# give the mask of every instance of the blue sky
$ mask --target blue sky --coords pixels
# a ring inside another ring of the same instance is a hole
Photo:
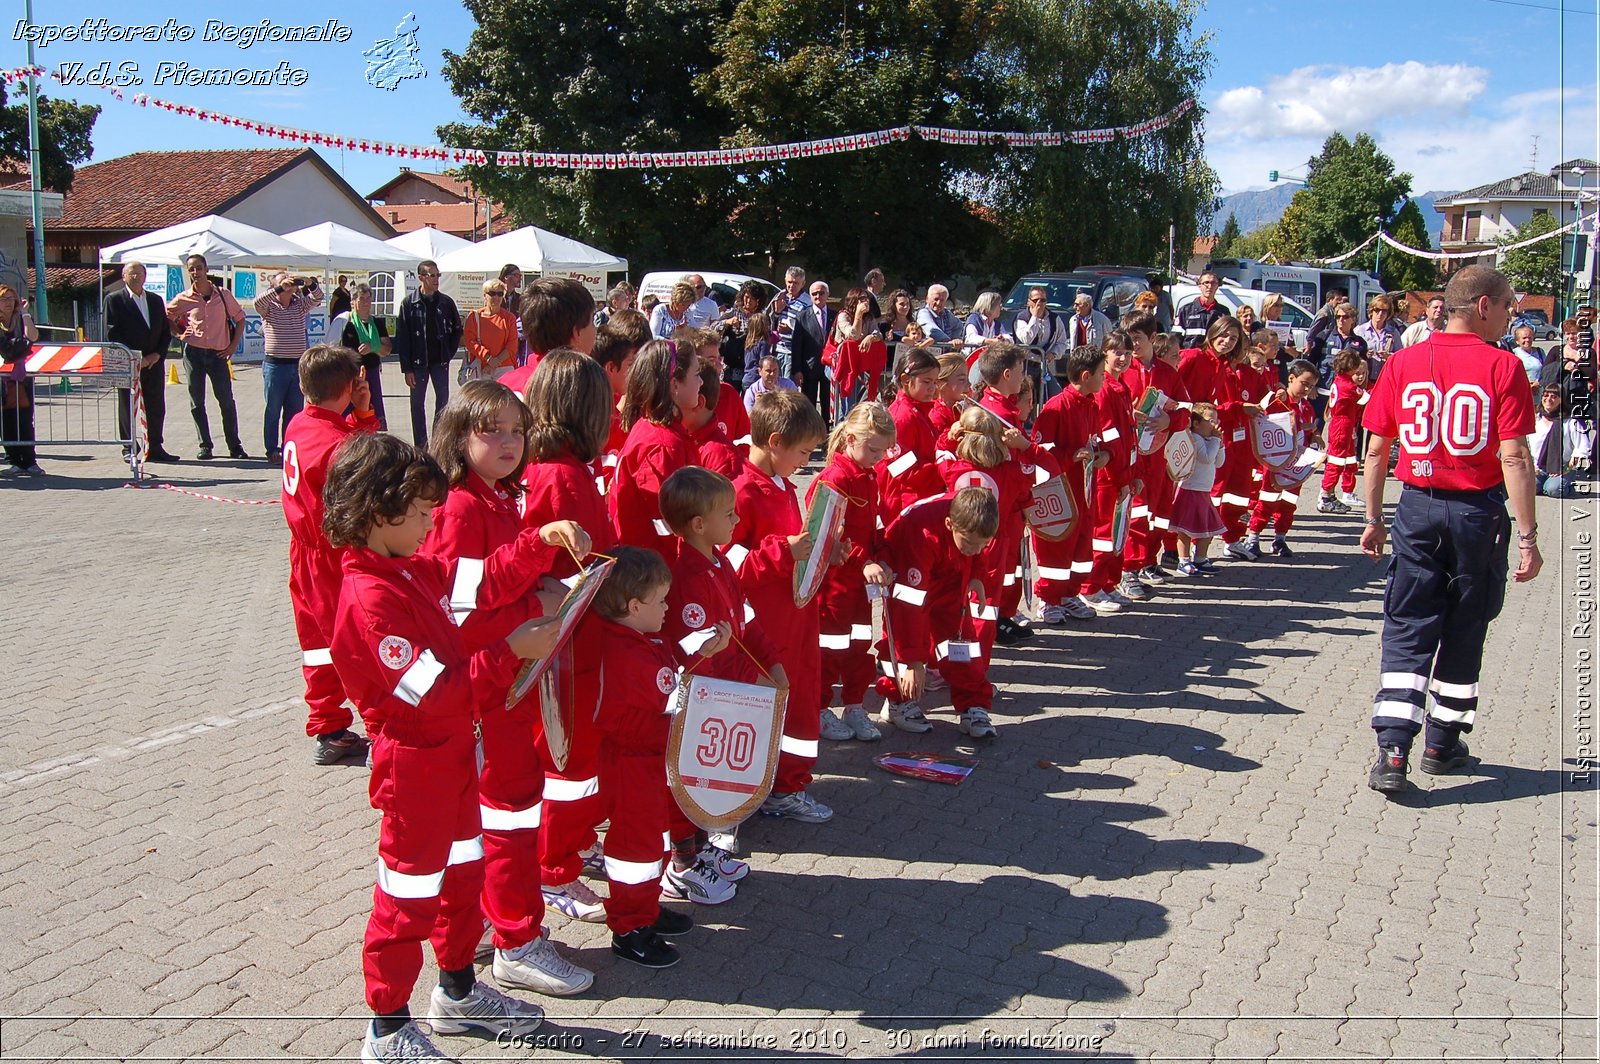
[[[1595,0],[1412,0],[1406,4],[1361,0],[1334,5],[1298,0],[1220,0],[1202,7],[1196,25],[1209,34],[1216,61],[1210,81],[1198,89],[1207,109],[1207,154],[1227,191],[1265,186],[1268,169],[1296,176],[1330,131],[1372,132],[1401,168],[1415,174],[1414,190],[1462,189],[1526,170],[1537,134],[1540,169],[1575,156],[1600,157],[1597,149]],[[257,43],[248,48],[202,40],[207,18],[233,24],[258,25],[263,8],[235,15],[230,5],[184,5],[156,0],[135,7],[84,0],[74,3],[35,3],[35,23],[76,25],[84,17],[158,24],[169,18],[196,30],[193,41],[127,44],[56,42],[36,50],[36,61],[54,70],[64,63],[136,62],[145,84],[136,89],[180,103],[311,130],[433,145],[433,126],[460,114],[440,70],[442,50],[464,48],[474,27],[470,16],[457,3],[415,8],[426,75],[385,91],[366,84],[364,50],[391,36],[407,8],[363,0],[322,8],[279,8],[278,24],[303,24],[330,10],[352,32],[348,43]],[[47,92],[104,104],[94,137],[97,160],[145,149],[282,146],[282,142],[116,101],[101,89],[47,84]],[[272,68],[283,62],[308,71],[304,86],[236,88],[153,84],[161,62],[207,67]],[[394,175],[399,164],[388,158],[329,150],[326,158],[364,195]],[[5,25],[3,66],[21,66],[26,56],[13,19]],[[1558,10],[1566,3],[1565,82],[1558,73]]]

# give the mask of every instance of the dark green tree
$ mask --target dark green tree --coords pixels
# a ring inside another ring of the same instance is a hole
[[[1272,228],[1268,244],[1268,253],[1281,263],[1304,259],[1308,255],[1307,227],[1309,214],[1312,209],[1308,190],[1303,188],[1295,192],[1283,214]]]
[[[1233,257],[1236,253],[1236,248],[1241,239],[1240,227],[1235,214],[1230,213],[1221,231],[1217,234],[1217,241],[1213,250],[1213,258]]]
[[[41,186],[51,191],[64,192],[70,190],[76,166],[92,156],[92,130],[101,107],[41,96],[38,100],[41,156]],[[26,170],[29,164],[28,120],[25,88],[20,89],[23,102],[8,106],[6,87],[0,84],[0,159]]]
[[[1551,238],[1529,246],[1505,252],[1499,267],[1517,291],[1535,294],[1562,296],[1565,292],[1565,268],[1571,264],[1561,261],[1561,238]],[[1558,226],[1552,213],[1539,213],[1514,233],[1501,238],[1498,242],[1502,247],[1554,231]]]
[[[1239,237],[1232,245],[1232,257],[1261,260],[1269,251],[1277,228],[1277,222],[1271,222]]]
[[[1387,291],[1412,290],[1431,291],[1437,286],[1438,270],[1435,260],[1408,255],[1386,245],[1382,255],[1382,281]],[[1432,250],[1426,222],[1415,201],[1407,200],[1387,230],[1400,243],[1423,250]]]
[[[1374,138],[1363,132],[1352,140],[1337,132],[1327,138],[1320,153],[1309,161],[1306,188],[1296,193],[1295,201],[1305,194],[1304,240],[1306,252],[1313,256],[1328,256],[1343,253],[1370,237],[1381,222],[1387,229],[1397,201],[1411,191],[1411,174],[1395,172],[1395,163],[1378,148]],[[1375,250],[1370,246],[1340,265],[1371,271],[1374,264]]]

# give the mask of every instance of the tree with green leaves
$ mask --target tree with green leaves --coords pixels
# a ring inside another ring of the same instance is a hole
[[[1270,250],[1277,226],[1277,222],[1270,222],[1237,238],[1232,244],[1231,257],[1259,260],[1265,257]]]
[[[70,190],[77,164],[84,162],[92,155],[92,130],[101,107],[41,96],[38,100],[41,159],[40,183],[45,190],[64,193]],[[0,83],[0,159],[27,169],[30,160],[27,103],[7,105],[6,87]]]
[[[1352,140],[1337,132],[1328,137],[1318,155],[1309,160],[1306,187],[1295,194],[1294,201],[1304,200],[1304,249],[1311,257],[1338,255],[1367,240],[1380,225],[1388,227],[1398,200],[1411,191],[1411,174],[1404,172],[1396,173],[1394,161],[1381,151],[1370,134],[1360,133]],[[1342,267],[1370,270],[1374,267],[1375,250],[1371,246],[1341,263]]]
[[[1561,238],[1551,238],[1529,246],[1504,252],[1498,267],[1518,292],[1559,296],[1565,294],[1565,265],[1561,260]],[[1501,247],[1552,232],[1559,227],[1550,211],[1534,215],[1530,221],[1513,233],[1501,238],[1498,242]]]
[[[1438,277],[1437,261],[1406,254],[1386,245],[1382,254],[1382,282],[1387,291],[1433,290],[1437,287]],[[1417,202],[1407,199],[1387,231],[1399,243],[1422,250],[1432,250],[1427,226]]]
[[[1240,227],[1235,214],[1230,213],[1220,233],[1216,234],[1217,239],[1212,252],[1214,258],[1234,257],[1237,253],[1236,248],[1241,238]]]
[[[1281,263],[1304,259],[1309,253],[1307,229],[1309,213],[1312,209],[1309,190],[1303,188],[1296,191],[1277,223],[1273,226],[1268,245],[1268,253]]]

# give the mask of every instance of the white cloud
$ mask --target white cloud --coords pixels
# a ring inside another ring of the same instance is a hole
[[[1463,64],[1426,64],[1414,60],[1369,68],[1327,64],[1302,67],[1268,80],[1264,87],[1248,86],[1226,90],[1209,105],[1208,136],[1212,141],[1265,141],[1285,137],[1322,138],[1335,131],[1365,128],[1381,119],[1402,119],[1427,114],[1465,114],[1473,100],[1485,90],[1488,71]]]

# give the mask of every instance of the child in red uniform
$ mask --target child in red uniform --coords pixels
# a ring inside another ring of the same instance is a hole
[[[601,790],[610,817],[605,864],[611,887],[605,906],[613,953],[647,967],[666,968],[678,962],[677,950],[662,938],[684,934],[694,926],[690,916],[660,908],[663,843],[672,799],[666,778],[665,755],[671,720],[668,702],[677,684],[677,663],[665,642],[651,637],[663,627],[671,578],[667,565],[652,551],[622,546],[616,553],[616,562],[575,637],[580,644],[577,682],[584,706],[598,702],[597,726],[602,736],[599,755]],[[701,652],[712,656],[728,646],[728,631],[721,628]]]
[[[804,607],[795,606],[793,587],[795,565],[808,559],[813,545],[805,530],[795,489],[788,478],[802,467],[827,434],[820,414],[801,392],[776,392],[760,395],[752,411],[752,444],[750,456],[735,483],[738,522],[729,554],[756,615],[755,619],[774,646],[791,684],[783,727],[780,756],[773,792],[760,808],[764,815],[789,817],[813,824],[831,820],[832,810],[806,793],[818,749],[820,697],[818,679],[821,671],[818,604],[815,597]]]
[[[1270,552],[1273,556],[1287,559],[1294,555],[1286,540],[1296,513],[1299,497],[1299,488],[1304,478],[1287,478],[1263,467],[1263,479],[1255,507],[1251,514],[1247,542],[1259,551],[1259,537],[1269,524],[1273,525],[1274,537]],[[1316,420],[1312,399],[1317,395],[1319,376],[1316,365],[1307,360],[1299,359],[1289,364],[1287,385],[1266,407],[1267,414],[1286,408],[1293,411],[1297,428],[1307,430],[1308,446],[1319,446],[1321,441],[1314,432]]]
[[[366,998],[375,1015],[363,1041],[362,1061],[387,1062],[440,1056],[439,1051],[410,1020],[408,1002],[423,960],[422,942],[431,939],[440,969],[440,984],[431,997],[429,1022],[436,1033],[457,1033],[472,1028],[490,1036],[524,1034],[539,1024],[543,1011],[476,982],[472,959],[483,927],[479,899],[484,870],[473,726],[482,706],[501,703],[521,661],[550,653],[556,628],[540,621],[526,621],[475,652],[468,652],[450,610],[450,590],[469,568],[418,552],[448,487],[442,471],[428,455],[390,435],[361,433],[340,448],[327,477],[324,528],[331,545],[347,549],[331,648],[336,670],[374,740],[370,803],[382,813],[376,886],[363,949]],[[524,530],[512,543],[482,560],[477,601],[486,609],[521,600],[547,565],[559,536]],[[588,548],[581,532],[574,547]]]
[[[1156,525],[1154,511],[1165,497],[1170,515],[1171,494],[1175,492],[1160,448],[1175,425],[1183,428],[1188,414],[1165,403],[1151,415],[1138,408],[1148,390],[1163,391],[1155,382],[1168,368],[1154,357],[1154,341],[1160,325],[1152,313],[1138,312],[1125,319],[1125,328],[1132,346],[1133,356],[1125,373],[1127,389],[1135,407],[1134,418],[1139,441],[1136,450],[1143,448],[1135,462],[1135,473],[1143,483],[1143,492],[1135,494],[1124,555],[1125,570],[1146,585],[1164,585],[1169,575],[1159,564],[1161,526]]]
[[[938,388],[935,401],[928,415],[935,434],[937,449],[950,454],[949,433],[960,417],[960,408],[970,391],[970,386],[965,358],[958,352],[950,352],[938,357]]]
[[[602,494],[607,494],[627,433],[622,424],[621,409],[625,400],[628,378],[639,350],[652,339],[647,320],[637,311],[626,309],[613,313],[607,324],[598,330],[592,356],[605,373],[613,395],[610,432],[596,464],[598,482]]]
[[[1227,556],[1252,561],[1260,560],[1260,552],[1249,542],[1245,521],[1254,506],[1262,479],[1260,467],[1252,458],[1251,427],[1253,420],[1261,415],[1264,406],[1279,389],[1276,366],[1276,337],[1270,330],[1262,329],[1253,334],[1241,359],[1230,360],[1230,399],[1234,403],[1232,427],[1225,435],[1224,444],[1232,449],[1233,457],[1226,466],[1226,476],[1219,480],[1215,493],[1219,504],[1219,515],[1226,529],[1222,536]]]
[[[721,335],[717,330],[680,327],[672,338],[687,341],[693,346],[703,373],[707,365],[712,368],[718,385],[716,397],[710,401],[711,413],[709,420],[723,437],[742,454],[747,453],[750,433],[749,416],[741,394],[737,388],[724,380],[725,366],[721,349]]]
[[[903,730],[918,733],[932,730],[917,702],[927,688],[927,668],[931,661],[948,683],[955,708],[960,711],[960,731],[979,739],[993,739],[996,733],[989,719],[994,687],[988,682],[986,660],[972,631],[973,613],[990,594],[975,576],[975,560],[997,533],[1000,522],[999,502],[984,488],[970,487],[914,505],[891,524],[886,537],[886,555],[898,572],[887,606],[899,673],[896,677],[900,700],[886,703],[882,718]]]
[[[1011,452],[1011,461],[1032,476],[1036,465],[1043,460],[1047,466],[1043,480],[1054,474],[1054,459],[1040,457],[1032,439],[1023,431],[1028,419],[1020,398],[1025,388],[1032,389],[1026,371],[1026,357],[1023,349],[1003,340],[993,340],[986,344],[975,363],[975,369],[984,386],[979,404],[1001,421],[1004,428],[1002,440]],[[1013,645],[1032,636],[1034,631],[1018,613],[1022,595],[1022,540],[1026,526],[1025,511],[1002,508],[1001,527],[990,552],[996,561],[1000,587],[992,590],[998,612],[995,640],[1003,645]]]
[[[1067,360],[1068,387],[1045,404],[1035,424],[1044,448],[1063,468],[1062,476],[1079,517],[1070,533],[1059,541],[1036,537],[1038,564],[1035,590],[1042,604],[1040,619],[1047,624],[1060,624],[1069,619],[1094,620],[1098,612],[1081,597],[1084,584],[1093,567],[1092,533],[1097,519],[1092,500],[1086,494],[1085,474],[1087,465],[1098,471],[1110,463],[1111,453],[1096,446],[1101,418],[1095,397],[1104,384],[1106,356],[1102,350],[1086,345],[1073,349]]]
[[[314,763],[325,766],[366,754],[367,742],[348,728],[354,722],[329,652],[333,622],[342,576],[340,565],[343,551],[330,546],[323,531],[323,485],[336,448],[356,431],[377,431],[378,424],[371,407],[370,393],[358,360],[346,347],[325,344],[311,348],[300,359],[299,376],[307,404],[287,425],[283,443],[282,507],[290,530],[290,595],[297,636],[300,642],[308,708],[307,734],[316,740]],[[354,405],[354,413],[347,417],[342,411]]]
[[[1133,353],[1127,332],[1113,330],[1102,344],[1107,359],[1104,385],[1096,395],[1100,443],[1109,457],[1108,463],[1095,471],[1093,510],[1095,517],[1092,539],[1093,563],[1086,581],[1086,602],[1098,612],[1114,612],[1133,601],[1144,600],[1149,592],[1132,574],[1123,575],[1123,552],[1115,547],[1114,520],[1117,507],[1144,487],[1136,472],[1137,449],[1131,397],[1124,377]]]
[[[1333,358],[1333,388],[1326,412],[1327,461],[1322,479],[1318,508],[1320,513],[1345,513],[1362,503],[1353,495],[1358,460],[1356,453],[1357,430],[1366,393],[1367,377],[1367,360],[1359,350],[1346,349]],[[1337,486],[1340,495],[1333,494]]]
[[[907,348],[902,345],[896,376],[898,391],[888,409],[896,427],[896,444],[876,468],[881,513],[886,524],[915,501],[943,493],[936,466],[936,437],[929,415],[938,386],[939,363],[931,353],[920,348]]]
[[[698,448],[700,467],[712,470],[730,479],[738,474],[743,464],[742,456],[719,426],[717,403],[726,384],[722,381],[715,365],[702,361],[699,371],[699,389],[694,405],[680,410],[684,426]]]
[[[851,407],[828,439],[829,462],[808,488],[807,506],[811,506],[818,484],[827,484],[842,495],[846,506],[843,535],[849,546],[844,560],[827,570],[817,595],[821,647],[820,736],[831,741],[875,741],[882,736],[863,708],[864,697],[874,678],[871,597],[892,584],[892,574],[879,560],[882,534],[874,470],[895,442],[895,424],[886,407],[870,400]],[[835,685],[839,687],[844,712],[842,721],[830,708]]]
[[[527,285],[520,296],[522,334],[528,350],[526,362],[500,379],[519,396],[545,354],[561,348],[568,348],[587,354],[594,349],[597,331],[594,321],[595,301],[582,283],[570,278],[540,277]]]
[[[566,516],[590,531],[595,552],[609,553],[614,546],[613,533],[591,464],[604,448],[610,424],[612,394],[604,370],[594,359],[565,348],[547,353],[527,385],[524,400],[530,412],[529,461],[523,473],[522,523],[535,528]],[[532,722],[538,753],[545,770],[539,826],[539,876],[545,908],[571,918],[593,922],[603,919],[602,899],[578,878],[585,866],[599,868],[601,855],[596,828],[606,818],[598,784],[598,734],[593,725],[593,714],[572,713],[567,764],[559,770],[552,763],[540,716]],[[553,560],[546,581],[546,591],[566,591],[551,584],[576,575],[580,563],[563,550]],[[563,687],[562,697],[573,697],[573,692]]]
[[[518,476],[526,468],[530,412],[505,385],[486,379],[465,383],[441,412],[429,445],[451,487],[434,516],[434,528],[423,545],[424,552],[456,563],[457,575],[450,593],[450,609],[469,653],[494,644],[517,625],[542,613],[536,594],[492,609],[479,579],[486,557],[516,540],[523,527],[517,506]],[[538,833],[544,775],[543,761],[534,741],[541,716],[536,698],[526,697],[508,709],[503,698],[487,698],[478,708],[482,760],[479,796],[484,842],[484,912],[493,929],[495,976],[501,983],[559,996],[579,993],[593,983],[593,974],[562,959],[543,932]],[[589,542],[586,533],[572,521],[558,520],[539,527],[540,538],[551,542]]]
[[[685,661],[694,655],[708,628],[731,631],[730,646],[696,669],[697,674],[744,683],[771,683],[783,689],[789,683],[774,647],[751,617],[752,612],[733,566],[724,555],[738,521],[734,485],[722,475],[700,467],[686,467],[669,477],[660,494],[664,519],[680,539],[663,633]],[[663,897],[716,905],[734,896],[736,884],[747,875],[750,867],[713,842],[673,803],[668,810],[672,861],[662,885]]]
[[[661,485],[674,470],[699,463],[698,449],[681,422],[680,410],[695,404],[700,386],[697,358],[687,343],[657,339],[642,347],[631,369],[623,409],[623,422],[629,436],[621,452],[607,504],[620,544],[649,547],[669,558],[675,547],[670,531],[661,521],[657,495]]]

